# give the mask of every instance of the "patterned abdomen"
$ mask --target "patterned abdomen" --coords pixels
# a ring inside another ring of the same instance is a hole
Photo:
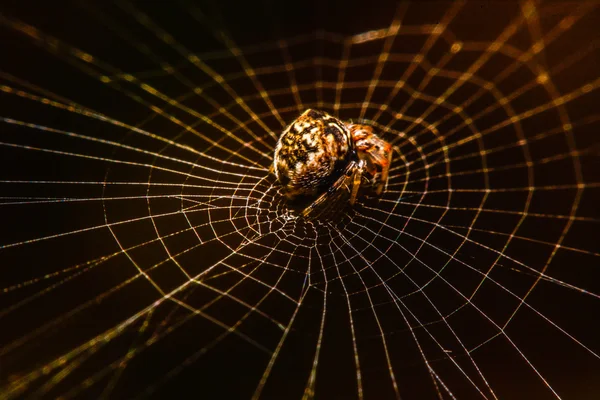
[[[274,170],[288,197],[292,198],[298,195],[315,195],[327,189],[342,173],[350,161],[357,158],[355,146],[349,130],[342,121],[324,112],[308,109],[285,129],[280,137],[275,150],[274,161]]]

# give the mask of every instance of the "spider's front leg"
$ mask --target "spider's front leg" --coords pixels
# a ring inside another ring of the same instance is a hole
[[[352,182],[351,195],[349,201],[352,206],[354,204],[362,181],[362,176],[364,165],[364,161],[360,159],[358,166],[354,170],[352,174]]]
[[[384,148],[384,154],[387,154],[387,159],[380,160],[380,164],[382,167],[381,177],[380,182],[376,190],[376,194],[379,195],[381,194],[383,189],[387,183],[389,170],[393,154],[392,152],[392,148],[391,144],[386,142]]]
[[[327,208],[327,203],[331,203],[331,206],[335,207],[339,205],[336,200],[336,196],[340,196],[340,190],[346,190],[350,191],[350,203],[353,204],[355,200],[362,177],[362,161],[359,161],[359,164],[353,161],[347,167],[346,171],[323,193],[314,201],[302,211],[302,217],[311,217],[315,210]]]
[[[310,218],[316,209],[321,208],[321,205],[329,201],[333,196],[336,192],[338,186],[334,185],[329,189],[325,192],[321,194],[318,198],[305,208],[302,212],[302,216],[305,218]],[[347,177],[343,176],[339,179],[345,178]]]

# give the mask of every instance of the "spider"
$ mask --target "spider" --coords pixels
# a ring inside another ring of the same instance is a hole
[[[308,216],[320,205],[335,197],[338,191],[343,188],[350,192],[349,203],[354,204],[360,187],[365,180],[377,195],[381,194],[387,181],[392,155],[392,145],[376,135],[370,126],[343,122],[325,112],[312,109],[308,109],[288,126],[281,135],[276,146],[272,168],[288,199],[292,200],[299,196],[306,197],[314,197],[318,195],[317,199],[304,209],[302,216]]]

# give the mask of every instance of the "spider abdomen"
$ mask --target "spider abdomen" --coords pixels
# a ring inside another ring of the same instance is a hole
[[[287,127],[280,137],[275,150],[274,163],[274,172],[284,189],[288,197],[292,198],[298,195],[315,195],[327,189],[344,171],[350,161],[357,158],[355,146],[349,130],[342,121],[324,112],[309,109]]]

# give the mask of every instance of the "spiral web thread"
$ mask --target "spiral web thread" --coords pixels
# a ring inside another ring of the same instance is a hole
[[[415,3],[401,3],[373,29],[341,34],[325,29],[249,43],[227,14],[181,1],[168,11],[124,1],[108,6],[74,5],[81,20],[64,26],[11,10],[0,13],[5,59],[0,78],[2,137],[1,211],[4,219],[0,248],[2,271],[0,388],[4,397],[137,397],[179,395],[192,388],[210,398],[588,398],[597,393],[600,366],[598,206],[599,202],[598,115],[599,10],[595,2],[502,4],[477,15],[481,3],[437,3],[423,13]],[[362,197],[337,220],[303,221],[287,204],[269,170],[274,146],[281,130],[307,108],[323,109],[343,119],[371,125],[395,147],[389,182],[381,198]],[[269,27],[280,30],[286,22],[271,16]],[[198,32],[196,39],[180,34],[185,29]],[[468,25],[478,20],[486,31]],[[199,37],[207,48],[197,49]]]

